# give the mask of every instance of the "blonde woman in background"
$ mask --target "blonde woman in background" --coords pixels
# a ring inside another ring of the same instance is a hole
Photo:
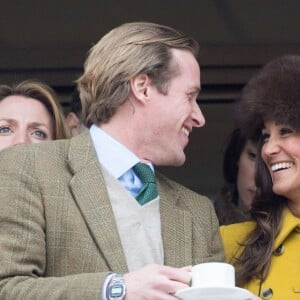
[[[27,80],[12,86],[6,85],[0,85],[0,150],[10,146],[14,146],[20,144],[24,144],[37,143],[48,140],[63,139],[70,137],[70,132],[63,113],[62,109],[59,104],[53,89],[44,83],[37,81]]]

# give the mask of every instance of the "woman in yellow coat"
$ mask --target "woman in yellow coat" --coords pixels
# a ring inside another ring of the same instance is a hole
[[[263,299],[289,300],[296,299],[300,299],[300,219],[294,216],[289,209],[285,208],[283,215],[282,226],[279,234],[274,241],[273,252],[271,258],[271,266],[268,275],[264,281],[262,282],[260,277],[254,277],[242,286]],[[242,242],[244,237],[253,230],[255,226],[253,222],[245,222],[243,223],[230,225],[221,227],[221,233],[224,241],[226,253],[226,261],[234,265],[235,261],[235,257],[239,255],[244,248],[237,244],[237,241]]]
[[[274,60],[269,63],[255,76],[248,83],[243,90],[241,100],[238,104],[238,113],[241,117],[240,126],[246,130],[249,136],[260,135],[260,139],[256,171],[256,183],[258,190],[250,212],[253,221],[245,222],[221,227],[221,231],[225,249],[227,261],[235,266],[237,285],[246,288],[263,299],[280,300],[300,300],[300,294],[300,56],[294,55],[287,55]]]

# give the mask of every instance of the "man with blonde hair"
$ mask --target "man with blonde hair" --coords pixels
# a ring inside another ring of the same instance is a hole
[[[185,161],[185,150],[192,129],[204,126],[205,120],[196,101],[201,88],[200,79],[200,69],[197,61],[198,45],[194,39],[170,27],[144,22],[124,24],[110,31],[91,50],[84,67],[84,73],[77,81],[83,108],[83,118],[89,130],[68,140],[45,143],[36,146],[18,147],[0,153],[0,231],[0,299],[127,299],[177,299],[174,294],[179,290],[189,286],[191,265],[209,261],[220,261],[224,259],[217,220],[212,204],[206,197],[199,195],[164,176],[155,170],[155,166],[181,166]]]

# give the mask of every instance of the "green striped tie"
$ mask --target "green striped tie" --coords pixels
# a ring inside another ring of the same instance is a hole
[[[155,182],[155,178],[154,173],[150,167],[146,164],[142,163],[137,163],[133,168],[133,169],[136,174],[141,180],[143,184],[143,185],[139,193],[136,197],[137,201],[142,205],[143,205],[150,201],[154,199],[158,196],[157,187]]]

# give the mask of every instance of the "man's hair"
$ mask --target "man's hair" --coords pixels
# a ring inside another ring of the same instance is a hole
[[[89,128],[92,123],[105,123],[113,116],[119,106],[121,106],[128,98],[130,90],[130,80],[135,76],[139,74],[146,74],[161,93],[167,93],[169,81],[177,74],[177,69],[171,62],[172,55],[170,49],[174,48],[188,50],[196,57],[198,53],[199,46],[196,40],[189,36],[169,27],[157,24],[145,22],[135,22],[131,23],[126,23],[112,30],[108,33],[96,44],[91,49],[88,57],[84,65],[84,73],[77,81],[82,105],[84,122]]]

